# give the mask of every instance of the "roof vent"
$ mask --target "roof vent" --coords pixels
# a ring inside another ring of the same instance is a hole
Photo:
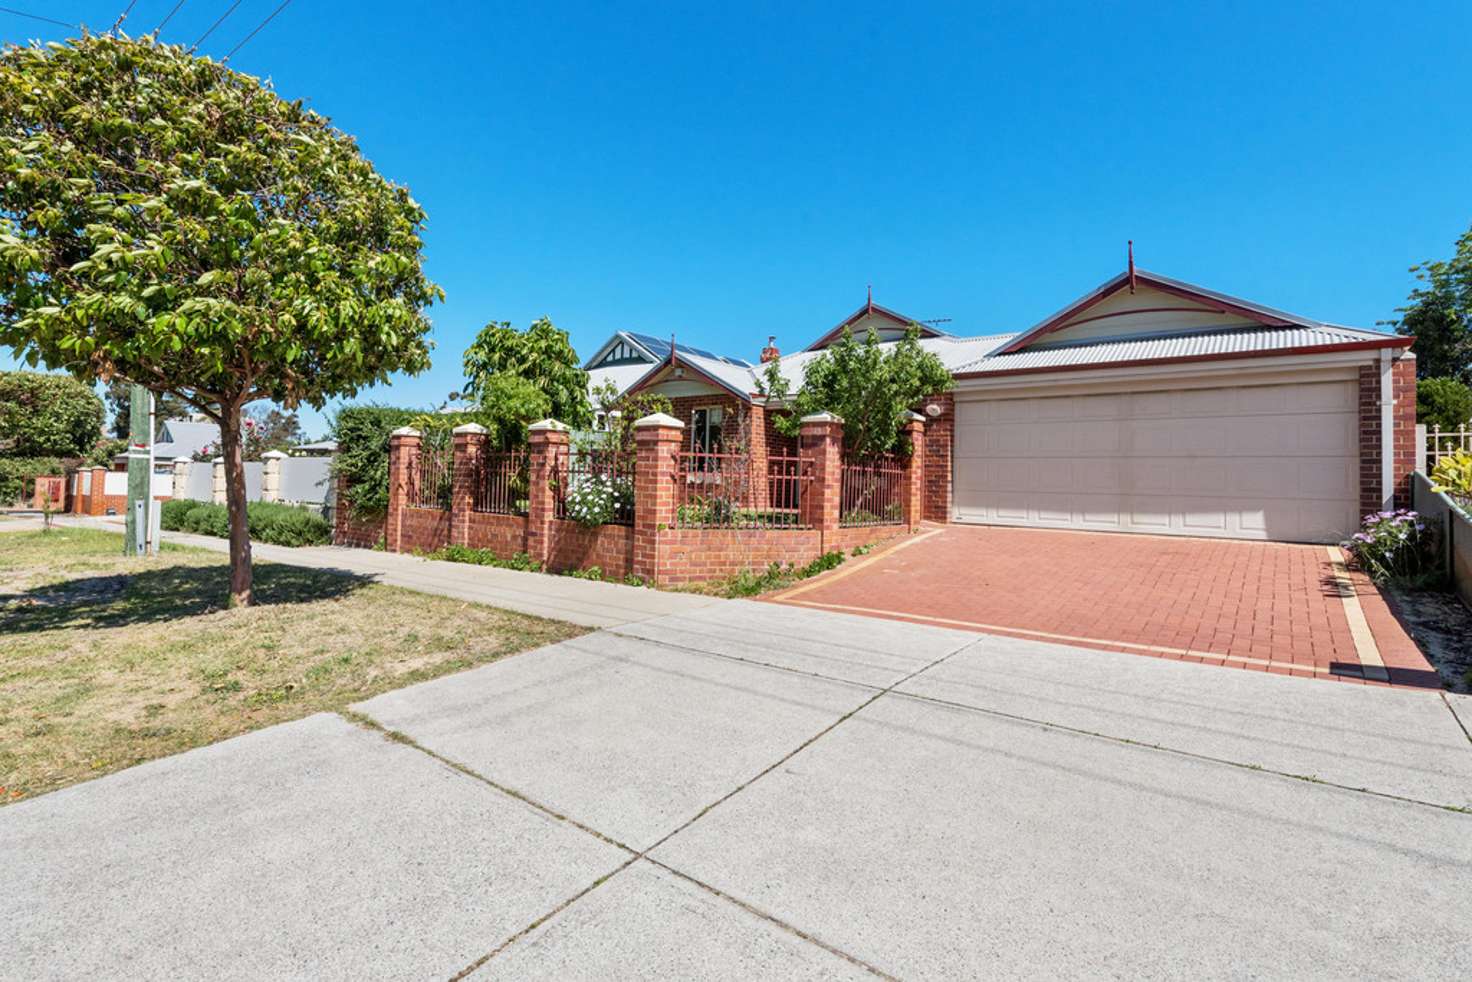
[[[780,351],[775,345],[775,336],[769,336],[767,345],[761,350],[760,357],[760,362],[763,364],[776,360],[780,357]]]

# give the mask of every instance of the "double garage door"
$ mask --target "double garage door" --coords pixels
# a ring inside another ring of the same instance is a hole
[[[956,520],[996,524],[1309,542],[1338,542],[1358,526],[1358,384],[1350,380],[1050,395],[1043,391],[1017,397],[973,399],[957,394],[953,498]]]

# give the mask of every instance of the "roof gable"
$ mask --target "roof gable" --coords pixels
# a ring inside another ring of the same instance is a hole
[[[917,328],[921,337],[943,337],[949,335],[931,325],[926,324],[874,303],[871,298],[848,317],[827,331],[804,350],[811,351],[822,349],[836,341],[846,328],[855,335],[863,336],[871,327],[883,335],[892,332],[898,335],[912,327]]]
[[[1185,333],[1245,327],[1323,327],[1322,323],[1156,274],[1134,268],[1115,277],[997,348],[993,354],[1007,354],[1038,346],[1162,334]]]

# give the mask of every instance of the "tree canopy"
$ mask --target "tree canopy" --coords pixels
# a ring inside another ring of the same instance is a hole
[[[465,396],[482,403],[500,385],[504,396],[506,383],[492,383],[496,375],[507,375],[527,380],[546,396],[550,416],[578,430],[591,424],[592,416],[588,395],[588,378],[566,333],[545,317],[533,322],[524,332],[513,328],[509,322],[490,322],[482,329],[464,353],[464,369],[467,380]]]
[[[1398,333],[1415,337],[1414,349],[1417,359],[1417,372],[1420,379],[1449,378],[1472,385],[1472,227],[1457,240],[1454,256],[1450,260],[1426,262],[1410,268],[1421,284],[1411,292],[1408,305],[1398,310],[1403,316],[1394,324]]]
[[[887,347],[872,328],[861,343],[846,328],[840,338],[807,364],[801,389],[793,396],[776,360],[769,363],[761,384],[767,399],[791,407],[792,414],[773,417],[778,431],[796,437],[802,416],[828,411],[843,418],[845,447],[851,453],[860,457],[886,453],[897,449],[901,430],[914,407],[928,396],[950,390],[953,378],[938,357],[920,347],[918,327],[912,326],[901,340]]]
[[[418,373],[429,365],[427,306],[443,295],[421,272],[424,212],[405,189],[379,176],[353,140],[299,101],[286,101],[260,80],[148,38],[105,35],[0,51],[0,339],[28,361],[65,369],[87,380],[127,379],[176,396],[220,422],[231,517],[232,600],[251,601],[243,466],[240,460],[241,410],[264,398],[290,408],[349,394],[398,372]]]
[[[0,373],[0,455],[14,457],[65,457],[84,456],[98,444],[102,434],[103,407],[101,401],[89,387],[66,375],[19,371]]]
[[[115,438],[126,438],[130,436],[131,384],[115,378],[106,385],[105,400],[109,421],[108,430]],[[170,419],[188,417],[195,409],[173,394],[155,392],[155,419],[161,422]]]
[[[1458,380],[1447,378],[1425,378],[1417,381],[1417,422],[1429,427],[1436,426],[1443,430],[1452,430],[1468,426],[1472,419],[1472,388]]]

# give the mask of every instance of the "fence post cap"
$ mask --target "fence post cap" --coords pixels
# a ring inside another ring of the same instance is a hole
[[[486,427],[480,424],[472,422],[453,427],[452,434],[472,434],[483,435],[488,432]]]
[[[682,429],[686,426],[682,421],[668,414],[661,412],[655,412],[640,418],[632,425],[636,428],[657,427]]]
[[[804,416],[800,420],[800,424],[817,423],[844,423],[842,417],[830,412],[825,411]]]
[[[923,414],[911,410],[907,415],[907,420],[913,422],[925,422],[926,418]]]
[[[417,437],[421,436],[421,432],[413,427],[408,425],[397,428],[390,433],[391,437]]]
[[[279,459],[288,457],[288,454],[282,451],[276,450],[270,450],[261,454],[262,458],[266,458]]]
[[[528,432],[570,432],[570,427],[559,421],[551,418],[547,418],[533,423],[528,426]]]
[[[213,458],[212,463],[222,464],[225,462],[225,458],[222,456]]]

